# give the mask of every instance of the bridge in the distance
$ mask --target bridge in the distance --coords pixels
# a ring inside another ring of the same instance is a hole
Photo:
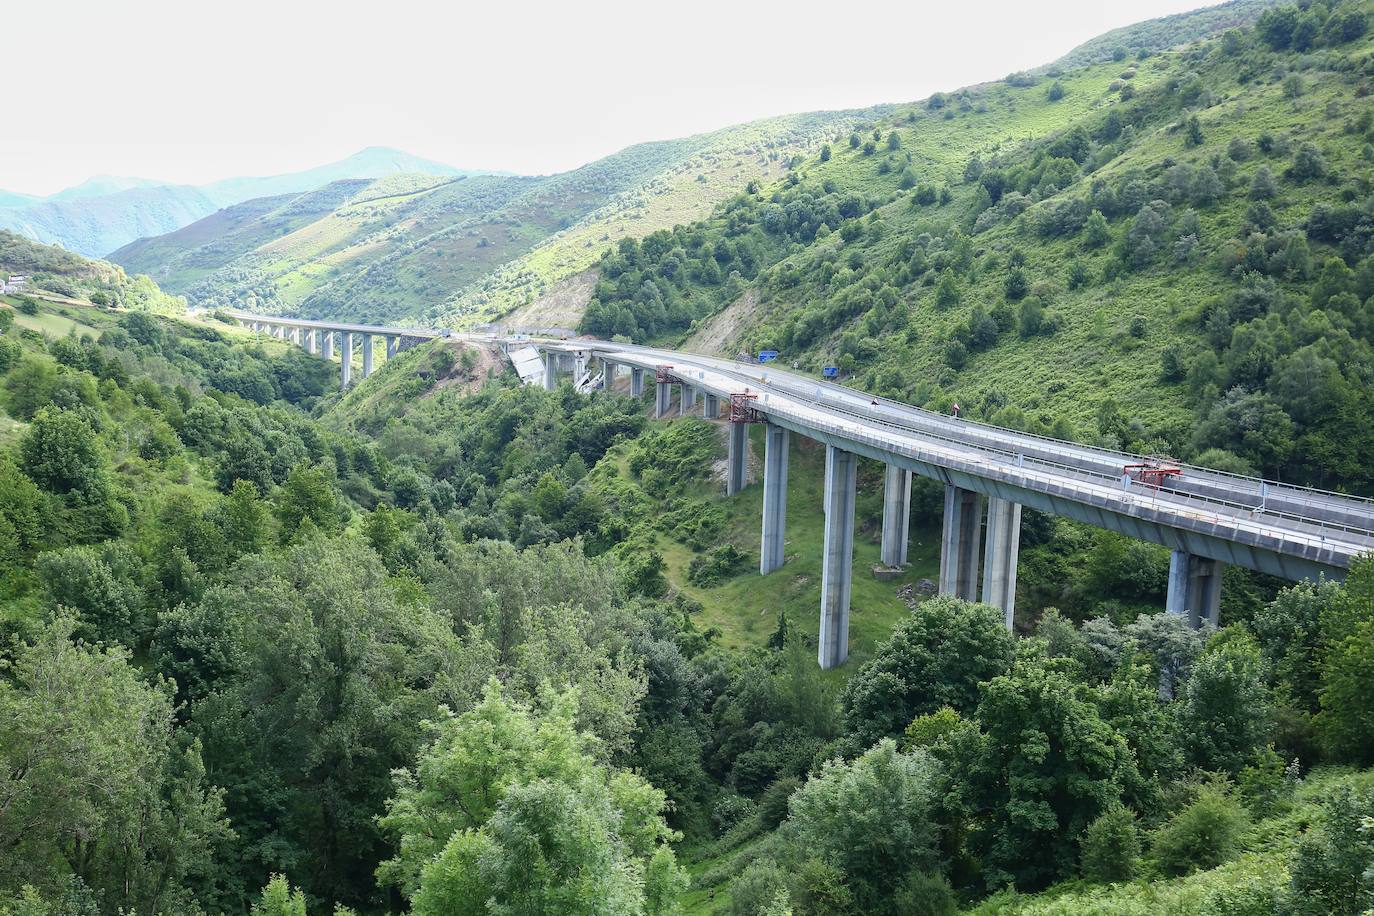
[[[1013,619],[1021,510],[1025,505],[1168,547],[1172,551],[1166,608],[1198,622],[1218,619],[1223,565],[1232,564],[1288,579],[1343,578],[1355,557],[1374,550],[1374,500],[1182,465],[1165,468],[1142,456],[1076,444],[942,415],[771,366],[603,341],[464,335],[504,346],[526,378],[554,388],[560,372],[570,371],[580,387],[612,387],[626,374],[631,396],[643,396],[651,376],[655,387],[655,416],[694,412],[729,426],[727,491],[734,494],[748,483],[749,426],[764,426],[763,507],[760,572],[766,575],[783,566],[789,443],[794,433],[826,444],[824,542],[819,659],[823,668],[838,665],[847,658],[857,458],[864,456],[885,463],[882,562],[894,567],[905,563],[912,473],[944,483],[945,496],[939,592],[1002,607],[1009,627]],[[399,330],[350,325],[354,333],[388,336]],[[273,323],[283,320],[235,314],[239,320]]]

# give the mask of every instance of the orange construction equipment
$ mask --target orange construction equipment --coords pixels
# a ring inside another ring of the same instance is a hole
[[[1176,477],[1182,475],[1182,469],[1171,459],[1156,457],[1151,457],[1143,463],[1125,465],[1122,472],[1136,481],[1152,488],[1158,488],[1170,477]]]

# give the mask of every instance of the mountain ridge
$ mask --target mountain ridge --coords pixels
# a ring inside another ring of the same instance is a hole
[[[196,185],[169,183],[148,179],[100,175],[46,197],[35,198],[13,192],[0,191],[0,226],[47,244],[57,244],[88,257],[101,257],[138,239],[158,236],[175,231],[222,208],[257,197],[304,192],[341,179],[376,178],[403,172],[450,176],[488,174],[481,170],[465,170],[386,147],[368,147],[343,159],[306,169],[274,175],[233,177]]]

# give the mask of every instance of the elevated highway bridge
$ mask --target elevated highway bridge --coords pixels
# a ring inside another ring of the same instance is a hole
[[[679,413],[696,409],[729,425],[727,493],[747,485],[749,425],[764,425],[763,508],[760,572],[766,575],[783,565],[790,435],[802,435],[826,444],[824,544],[819,663],[829,669],[847,658],[857,458],[863,456],[885,463],[882,562],[894,567],[905,563],[912,474],[940,481],[945,489],[939,592],[1000,606],[1010,627],[1013,622],[1021,509],[1028,506],[1165,546],[1172,551],[1166,608],[1197,623],[1218,618],[1223,564],[1233,564],[1288,579],[1343,578],[1355,557],[1374,550],[1374,500],[1182,465],[1174,473],[1144,474],[1129,469],[1152,464],[1143,456],[1076,444],[946,416],[763,364],[602,341],[456,335],[505,347],[527,379],[555,388],[560,372],[571,371],[576,384],[610,387],[621,373],[630,375],[630,394],[641,397],[652,379],[657,417],[670,413],[676,392]],[[240,321],[273,323],[282,320],[234,314]],[[399,330],[350,326],[377,336]]]

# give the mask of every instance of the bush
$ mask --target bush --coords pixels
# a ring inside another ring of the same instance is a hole
[[[772,858],[762,858],[750,864],[733,882],[730,889],[730,906],[727,912],[732,916],[761,916],[761,914],[775,912],[772,908],[779,897],[786,899],[788,892],[787,877]]]
[[[1302,837],[1293,855],[1289,868],[1294,909],[1301,914],[1348,913],[1366,912],[1374,898],[1374,836],[1366,825],[1374,815],[1374,797],[1355,793],[1348,787],[1343,787],[1324,803],[1324,813],[1319,823]]]
[[[1111,883],[1130,880],[1135,873],[1137,860],[1140,854],[1140,843],[1135,813],[1124,806],[1118,805],[1109,809],[1089,825],[1080,838],[1080,852],[1083,877],[1092,882]]]
[[[1221,789],[1214,786],[1207,786],[1200,791],[1198,798],[1155,831],[1151,844],[1151,857],[1158,868],[1166,874],[1176,876],[1213,868],[1233,858],[1239,850],[1241,836],[1249,823],[1244,809]]]
[[[760,797],[757,808],[760,821],[766,829],[773,830],[787,818],[789,798],[802,786],[802,781],[794,776],[786,776],[776,780],[770,784]]]
[[[716,548],[708,554],[695,556],[689,564],[687,574],[688,581],[703,588],[715,585],[739,571],[748,558],[732,544],[727,543]]]
[[[958,911],[957,900],[947,880],[939,874],[913,873],[900,885],[893,898],[894,910],[904,916],[954,916]]]

